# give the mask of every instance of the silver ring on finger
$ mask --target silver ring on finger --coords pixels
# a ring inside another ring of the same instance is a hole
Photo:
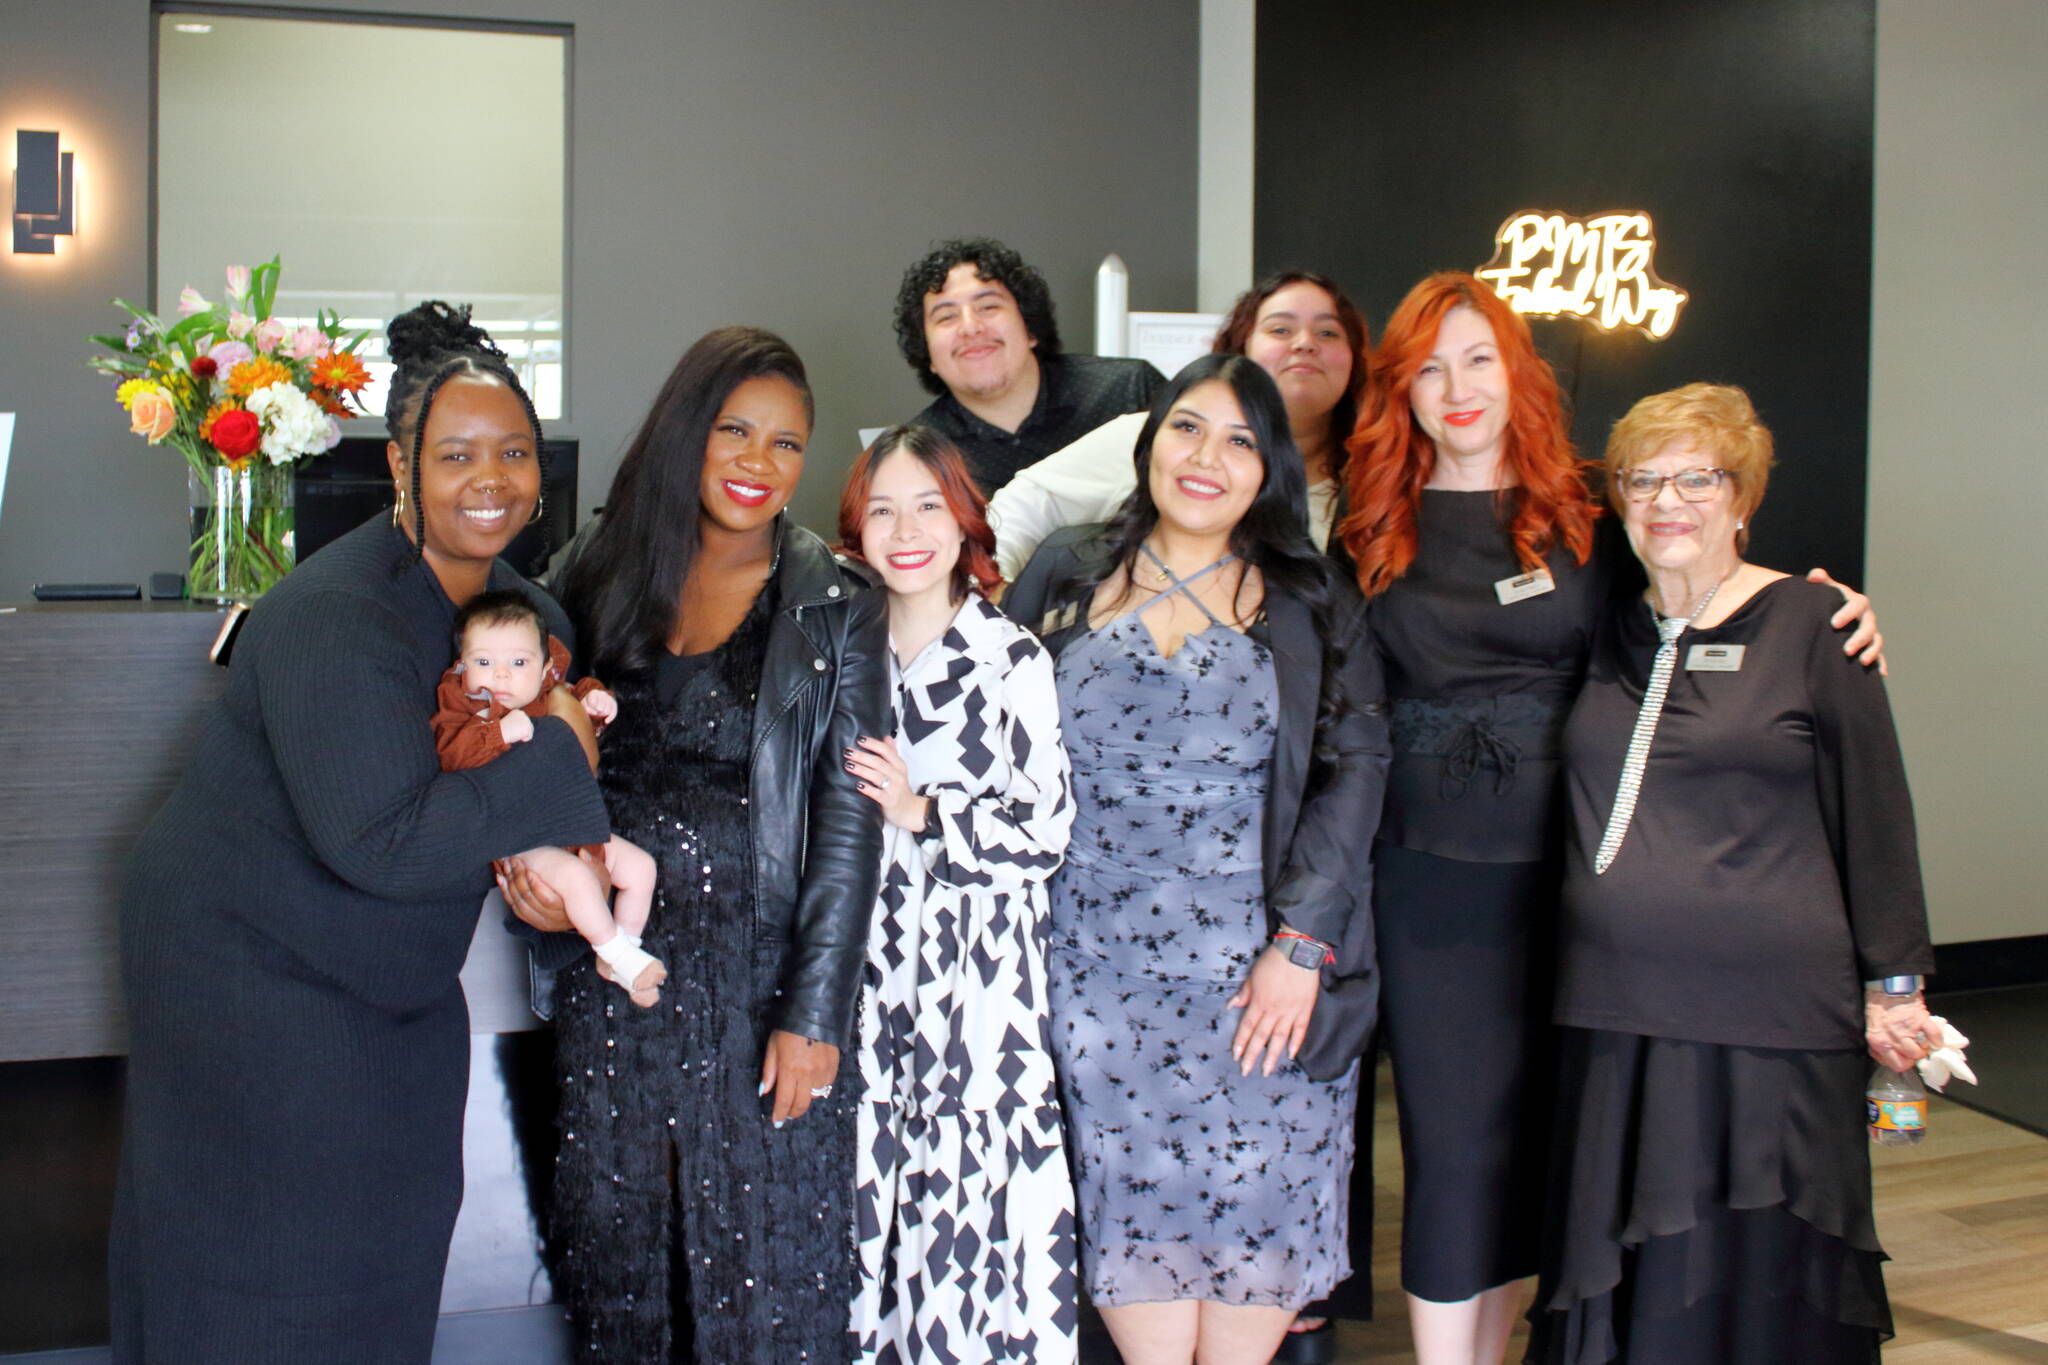
[[[809,1093],[812,1098],[821,1099],[830,1097],[832,1093],[833,1087],[829,1084],[822,1087],[811,1088]]]
[[[879,790],[884,791],[889,790],[891,785],[890,780],[885,778],[880,780],[877,785]]]

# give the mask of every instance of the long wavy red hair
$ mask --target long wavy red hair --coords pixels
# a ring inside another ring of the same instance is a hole
[[[865,563],[860,538],[875,472],[886,458],[900,449],[925,465],[935,478],[940,494],[964,536],[960,554],[953,569],[952,594],[955,601],[963,600],[970,587],[988,595],[1003,581],[995,560],[996,540],[987,517],[987,500],[973,480],[958,447],[931,428],[914,422],[887,429],[855,460],[842,491],[838,516],[841,552]]]
[[[1360,588],[1369,596],[1384,591],[1413,564],[1418,547],[1417,510],[1437,459],[1434,445],[1414,418],[1409,394],[1418,372],[1434,348],[1443,319],[1457,307],[1472,307],[1491,325],[1508,378],[1510,415],[1503,441],[1504,496],[1514,499],[1508,530],[1518,559],[1528,571],[1541,567],[1544,555],[1561,544],[1582,564],[1590,556],[1596,510],[1570,439],[1554,372],[1536,352],[1527,323],[1471,273],[1448,271],[1433,274],[1414,287],[1388,319],[1372,367],[1377,382],[1370,387],[1358,424],[1347,442],[1346,482],[1349,511],[1337,530],[1358,568]]]

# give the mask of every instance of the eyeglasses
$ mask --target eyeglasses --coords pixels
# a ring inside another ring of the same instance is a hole
[[[1704,467],[1684,470],[1674,474],[1662,475],[1641,469],[1631,470],[1619,476],[1620,487],[1626,499],[1635,502],[1648,502],[1659,496],[1665,483],[1672,483],[1682,501],[1703,502],[1712,499],[1731,475],[1728,470]]]

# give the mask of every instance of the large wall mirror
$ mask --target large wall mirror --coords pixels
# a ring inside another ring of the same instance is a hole
[[[182,285],[218,300],[225,266],[284,259],[276,316],[307,320],[325,308],[376,334],[363,353],[377,384],[367,394],[373,413],[383,405],[382,327],[390,317],[429,297],[467,303],[518,367],[543,419],[565,417],[565,201],[569,30],[565,27],[495,25],[462,27],[306,11],[306,17],[260,17],[181,6],[159,6],[156,193],[156,300],[159,313],[174,311]]]

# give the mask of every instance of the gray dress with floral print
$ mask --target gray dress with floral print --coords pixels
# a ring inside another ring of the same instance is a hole
[[[1078,1181],[1084,1274],[1092,1300],[1110,1306],[1191,1299],[1295,1307],[1326,1293],[1349,1272],[1345,1235],[1357,1069],[1336,1083],[1316,1083],[1290,1062],[1269,1075],[1240,1076],[1229,1047],[1240,1012],[1228,1005],[1270,936],[1261,857],[1266,779],[1279,714],[1273,653],[1261,639],[1215,620],[1165,657],[1138,614],[1149,601],[1068,645],[1056,664],[1064,733],[1072,758],[1078,811],[1065,867],[1053,878],[1052,1037]]]

